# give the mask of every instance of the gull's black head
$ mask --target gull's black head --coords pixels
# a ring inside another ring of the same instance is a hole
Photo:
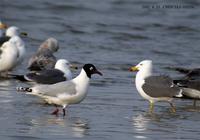
[[[91,75],[94,74],[98,74],[102,76],[102,73],[98,71],[94,65],[92,64],[85,64],[83,67],[83,68],[85,71],[88,77],[91,78]]]

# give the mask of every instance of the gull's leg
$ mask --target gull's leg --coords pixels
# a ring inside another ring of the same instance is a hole
[[[154,109],[154,102],[150,101],[150,102],[149,106],[150,104],[149,108],[149,112],[152,113],[153,113]]]
[[[66,114],[66,111],[67,105],[63,105],[63,116],[67,115]]]
[[[57,106],[58,105],[54,105],[56,106],[56,109],[50,114],[55,115],[57,116],[59,112],[59,110]]]
[[[177,112],[176,111],[176,109],[172,102],[169,102],[170,105],[173,113]]]
[[[193,104],[194,107],[196,107],[196,99],[194,99]]]
[[[65,108],[63,108],[63,116],[67,115],[66,114]]]

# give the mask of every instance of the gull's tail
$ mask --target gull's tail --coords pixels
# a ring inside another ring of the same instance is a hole
[[[29,87],[16,87],[16,90],[19,92],[32,92],[32,89]]]
[[[25,79],[24,75],[10,74],[8,74],[8,77],[11,78],[16,79],[22,81],[27,81],[29,80]]]

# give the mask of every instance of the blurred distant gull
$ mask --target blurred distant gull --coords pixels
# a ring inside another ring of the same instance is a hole
[[[164,101],[169,102],[173,112],[175,112],[175,107],[172,102],[172,98],[175,96],[182,96],[181,91],[182,93],[182,90],[174,85],[173,82],[173,81],[170,77],[166,76],[152,76],[152,61],[150,60],[144,60],[137,65],[130,68],[130,71],[138,71],[136,75],[135,84],[136,82],[136,87],[141,96],[146,99],[149,100],[150,104],[150,112],[153,112],[154,107],[154,103],[158,101]]]
[[[96,74],[102,75],[96,68],[94,65],[90,64],[85,64],[82,69],[79,75],[75,78],[69,81],[60,82],[55,84],[49,85],[40,85],[29,88],[25,87],[17,87],[17,90],[22,92],[26,92],[26,94],[34,95],[39,97],[45,100],[47,103],[61,106],[63,107],[63,114],[65,117],[65,109],[68,105],[72,104],[76,104],[81,102],[86,96],[88,89],[91,76],[91,75]],[[56,110],[51,114],[58,114],[59,111],[56,107]]]
[[[42,43],[36,53],[36,54],[33,55],[30,59],[28,63],[28,69],[32,71],[37,71],[46,69],[50,69],[54,68],[56,61],[56,57],[52,54],[55,52],[59,49],[58,41],[54,38],[48,38],[47,40]]]
[[[54,69],[44,70],[36,72],[32,72],[25,75],[21,75],[9,74],[11,77],[19,80],[24,81],[34,82],[42,84],[52,84],[72,79],[72,74],[70,68],[78,69],[77,68],[77,67],[69,63],[69,61],[64,59],[59,59],[56,63],[56,64]]]
[[[25,52],[25,45],[22,39],[18,36],[19,34],[19,29],[13,25],[6,30],[6,36],[2,36],[0,40],[3,38],[6,38],[7,36],[8,40],[5,40],[3,39],[4,41],[0,48],[0,68],[1,76],[5,77],[6,75],[7,77],[7,72],[11,70],[18,64],[23,60]]]
[[[0,48],[0,72],[3,73],[1,72],[6,72],[10,70],[16,66],[18,56],[19,56],[18,50],[14,43],[10,41],[8,41],[4,43]]]
[[[13,26],[9,27],[6,31],[6,36],[2,36],[0,39],[2,44],[9,40],[11,42],[17,47],[18,54],[17,61],[18,63],[22,61],[24,57],[26,49],[25,51],[25,45],[24,41],[18,36],[20,35],[19,28],[15,26]]]

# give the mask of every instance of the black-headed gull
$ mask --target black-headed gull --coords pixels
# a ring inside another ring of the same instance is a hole
[[[66,81],[50,85],[39,85],[31,87],[17,87],[17,91],[26,92],[24,93],[37,96],[43,99],[49,104],[53,104],[57,106],[62,106],[63,108],[63,114],[65,117],[65,109],[68,105],[72,104],[76,104],[81,102],[86,96],[88,91],[89,84],[91,76],[91,75],[96,74],[102,75],[102,73],[98,71],[94,65],[92,64],[85,64],[82,69],[79,75],[75,78],[69,81]],[[51,114],[58,114],[59,110],[57,107],[56,110]]]

